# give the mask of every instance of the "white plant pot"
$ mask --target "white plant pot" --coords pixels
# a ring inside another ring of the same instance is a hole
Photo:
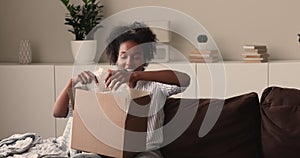
[[[78,40],[74,41],[71,41],[71,49],[75,64],[92,64],[96,62],[94,60],[96,55],[97,49],[97,41],[95,40]]]

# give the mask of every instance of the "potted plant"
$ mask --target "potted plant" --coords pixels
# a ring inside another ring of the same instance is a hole
[[[71,41],[71,48],[74,59],[76,63],[94,63],[94,58],[96,54],[96,48],[97,42],[94,38],[94,34],[97,29],[101,27],[99,24],[103,17],[103,5],[99,1],[93,0],[82,0],[83,4],[79,4],[75,5],[70,3],[70,0],[60,0],[64,5],[68,11],[65,18],[65,24],[71,26],[72,28],[68,30],[75,35],[75,40]],[[87,54],[91,52],[93,54]]]

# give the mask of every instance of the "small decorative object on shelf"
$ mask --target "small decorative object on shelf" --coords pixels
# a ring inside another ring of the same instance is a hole
[[[19,59],[19,63],[22,64],[30,64],[32,60],[32,56],[31,45],[29,40],[21,40],[19,47],[18,57]]]
[[[300,34],[298,34],[299,39],[298,40],[300,43]]]
[[[201,34],[197,37],[198,45],[198,50],[206,50],[206,47],[208,39],[207,35]]]
[[[257,45],[254,44],[250,45],[244,45],[243,47],[244,51],[242,55],[243,57],[244,62],[249,63],[259,63],[268,62],[268,57],[271,55],[268,52],[267,46],[265,45]]]

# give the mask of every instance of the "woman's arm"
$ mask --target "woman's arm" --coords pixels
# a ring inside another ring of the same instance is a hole
[[[113,89],[117,89],[121,84],[126,83],[128,84],[130,88],[134,88],[136,85],[137,81],[142,80],[149,81],[153,81],[172,85],[176,85],[180,87],[185,87],[189,86],[190,82],[190,76],[186,74],[181,72],[170,70],[150,71],[138,71],[130,72],[123,70],[118,70],[114,71],[110,70],[109,69],[107,77],[105,79],[105,85],[110,88]]]
[[[132,77],[133,80],[135,81],[144,80],[149,81],[153,81],[167,84],[176,85],[180,87],[188,87],[190,83],[190,76],[185,73],[180,72],[171,70],[162,70],[158,71],[139,71],[133,72]]]
[[[53,116],[56,117],[65,117],[68,115],[69,107],[69,103],[70,97],[69,99],[68,93],[69,89],[73,88],[73,84],[75,86],[77,83],[88,84],[92,82],[93,81],[98,82],[95,76],[92,72],[88,71],[85,71],[70,79],[66,86],[61,92],[56,101],[54,105],[53,112]]]
[[[70,79],[66,86],[61,92],[59,96],[58,96],[56,101],[54,105],[53,114],[54,117],[66,117],[68,113],[69,103],[69,99],[70,99],[68,95],[68,90],[72,88],[72,79]]]

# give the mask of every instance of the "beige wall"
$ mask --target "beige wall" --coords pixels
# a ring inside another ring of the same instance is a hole
[[[103,0],[105,7],[105,11],[106,17],[120,11],[134,7],[152,5],[172,8],[188,14],[197,20],[210,32],[220,49],[225,60],[241,60],[242,46],[246,44],[256,43],[267,44],[271,55],[271,59],[300,59],[300,45],[298,42],[297,34],[300,30],[299,10],[300,0],[225,0],[134,0]],[[18,44],[21,39],[29,39],[32,44],[34,62],[72,62],[73,60],[70,52],[69,43],[74,37],[67,31],[68,27],[63,24],[66,11],[64,7],[59,0],[20,0],[10,1],[1,1],[0,10],[0,61],[16,62],[17,58]],[[178,47],[185,51],[190,49],[179,42]],[[174,41],[181,41],[175,38]]]

